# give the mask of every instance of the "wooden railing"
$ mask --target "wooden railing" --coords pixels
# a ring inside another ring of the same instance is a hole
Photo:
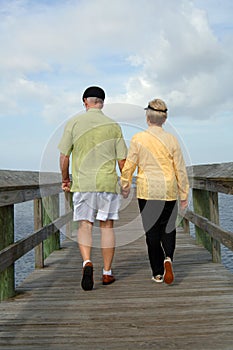
[[[59,197],[61,190],[61,179],[59,174],[53,173],[47,173],[0,170],[0,301],[6,299],[15,295],[15,288],[14,265],[15,261],[31,250],[35,248],[35,268],[42,268],[44,265],[44,259],[54,250],[60,248],[60,229],[65,225],[69,226],[72,219],[72,212],[70,206],[70,197],[66,195],[65,202],[65,214],[60,217],[59,202]],[[213,262],[221,262],[220,243],[233,251],[233,233],[222,229],[219,225],[218,192],[233,195],[233,163],[222,163],[224,164],[202,165],[188,167],[189,179],[192,190],[193,205],[194,211],[188,210],[184,213],[183,223],[184,231],[189,232],[189,222],[192,222],[195,226],[197,242],[203,244],[212,254]],[[21,202],[34,200],[34,227],[35,231],[27,237],[15,242],[14,239],[14,205]]]
[[[221,262],[221,244],[233,251],[233,232],[224,229],[219,226],[219,216],[218,193],[223,193],[229,195],[233,195],[233,163],[220,163],[222,164],[199,165],[188,167],[189,179],[190,185],[192,192],[193,211],[187,210],[184,216],[183,225],[185,231],[190,233],[190,227],[189,222],[192,222],[195,226],[195,235],[197,243],[202,244],[205,248],[209,250],[212,255],[213,262]],[[229,217],[231,214],[228,208],[224,208],[229,211]]]
[[[59,174],[53,173],[26,172],[18,171],[8,171],[2,170],[0,173],[0,301],[15,295],[15,280],[14,265],[15,261],[30,251],[35,248],[35,268],[42,268],[44,265],[44,261],[49,255],[53,251],[60,248],[60,229],[72,220],[72,213],[69,204],[69,200],[68,195],[65,202],[65,214],[60,217],[59,200],[59,194],[61,191],[61,180]],[[34,200],[34,226],[35,232],[18,241],[14,242],[14,205],[21,202]]]

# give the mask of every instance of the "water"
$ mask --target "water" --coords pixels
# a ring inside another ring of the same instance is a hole
[[[233,209],[233,195],[226,195],[221,193],[220,192],[218,196],[219,208],[219,221],[220,227],[226,230],[233,232],[233,215],[232,217]],[[221,254],[222,264],[229,270],[233,273],[233,252],[227,248],[225,246],[221,245]],[[195,237],[195,229],[194,225],[190,222],[190,232],[191,236]],[[191,206],[191,211],[192,209],[192,204]]]
[[[233,232],[233,214],[232,216],[233,210],[233,195],[231,195],[219,194],[219,204],[220,222],[220,226],[224,229]],[[233,252],[227,248],[223,246],[221,246],[221,250],[222,262],[226,268],[230,270],[233,274]]]
[[[30,234],[34,232],[33,205],[32,201],[19,204],[15,205],[15,241],[25,237]],[[232,232],[233,232],[233,196],[229,195],[219,194],[219,202],[220,224],[221,227]],[[20,284],[34,269],[34,250],[33,250],[15,262],[16,286]],[[223,265],[229,270],[233,273],[233,252],[223,246],[221,247],[222,261]],[[194,228],[191,223],[191,233],[194,234]],[[61,214],[65,211],[61,204]]]
[[[26,202],[19,204],[15,204],[15,241],[25,237],[34,232],[34,223],[33,202],[32,201]],[[16,286],[20,284],[24,279],[26,277],[34,270],[34,249],[33,249],[15,262],[15,280]]]
[[[21,203],[15,205],[14,215],[15,229],[15,241],[26,237],[34,232],[34,215],[33,200],[28,202]],[[17,287],[34,269],[34,263],[35,259],[34,248],[15,262],[15,283]],[[64,215],[64,203],[62,193],[60,199],[60,215]],[[61,241],[65,238],[61,233]]]

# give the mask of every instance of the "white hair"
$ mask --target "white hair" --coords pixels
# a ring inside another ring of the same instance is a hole
[[[87,100],[88,104],[95,105],[96,105],[97,108],[102,108],[104,104],[104,101],[102,99],[95,97],[88,97]]]
[[[163,112],[151,110],[152,109],[147,109],[146,114],[147,117],[151,124],[154,124],[158,126],[162,126],[166,120],[167,118],[167,112]]]

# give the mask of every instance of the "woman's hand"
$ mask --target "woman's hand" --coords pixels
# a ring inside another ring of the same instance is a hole
[[[121,188],[123,189],[121,189],[121,193],[123,197],[124,198],[126,198],[124,199],[128,198],[130,192],[130,188],[126,189]]]
[[[188,206],[188,200],[187,199],[185,200],[181,200],[180,203],[180,208],[181,210],[185,210]]]

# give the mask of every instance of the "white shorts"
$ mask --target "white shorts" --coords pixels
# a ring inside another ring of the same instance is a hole
[[[119,218],[118,212],[120,207],[121,201],[121,196],[118,194],[106,192],[74,192],[73,195],[73,220],[76,221],[86,220],[90,222],[94,222],[95,218],[102,221],[111,220],[118,220]]]

